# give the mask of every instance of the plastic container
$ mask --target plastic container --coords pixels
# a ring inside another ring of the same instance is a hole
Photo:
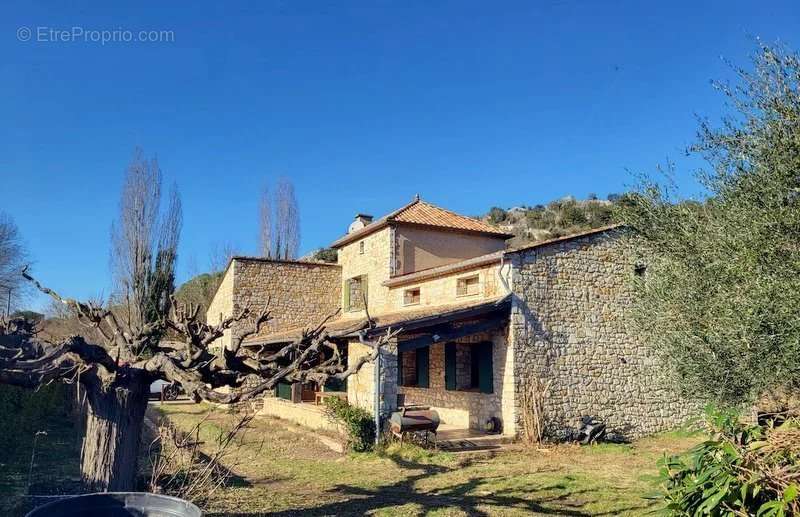
[[[26,517],[127,517],[131,516],[142,517],[201,517],[202,513],[198,507],[187,501],[175,497],[143,492],[111,492],[109,493],[98,493],[69,497],[48,503],[29,512]]]

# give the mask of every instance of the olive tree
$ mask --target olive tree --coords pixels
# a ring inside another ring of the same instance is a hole
[[[646,274],[638,280],[639,298],[634,315],[645,338],[667,358],[676,382],[689,394],[730,406],[749,404],[762,395],[800,385],[800,197],[800,57],[779,47],[760,46],[751,69],[737,69],[736,84],[715,84],[727,99],[731,111],[718,126],[701,120],[698,142],[690,148],[704,158],[709,166],[696,174],[707,195],[700,201],[681,200],[673,183],[646,179],[637,193],[621,204],[624,219],[642,235],[648,258]]]

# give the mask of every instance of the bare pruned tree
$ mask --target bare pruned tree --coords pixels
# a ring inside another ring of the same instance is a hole
[[[262,194],[259,205],[260,248],[263,257],[285,260],[295,259],[298,255],[300,242],[300,233],[299,210],[293,184],[287,178],[280,178],[273,196],[270,196],[269,190],[265,188]]]
[[[361,342],[373,350],[348,365],[345,352],[326,330],[327,318],[317,326],[306,330],[298,340],[269,352],[253,350],[241,345],[246,338],[257,333],[270,318],[267,307],[256,313],[247,308],[212,326],[198,319],[198,307],[182,305],[172,300],[172,310],[167,317],[138,328],[129,327],[110,310],[97,305],[62,297],[24,272],[25,276],[41,291],[69,308],[85,327],[96,332],[97,344],[76,335],[55,343],[38,340],[30,323],[20,319],[0,322],[0,382],[32,388],[54,381],[77,382],[86,390],[89,403],[86,432],[82,453],[82,474],[85,485],[92,490],[130,490],[134,488],[139,442],[149,386],[154,380],[180,382],[188,395],[219,403],[235,403],[259,396],[272,389],[281,381],[325,383],[330,380],[343,380],[377,357],[381,347],[395,337],[399,331],[389,331],[372,340],[367,340],[365,331],[360,332]],[[236,336],[230,348],[213,353],[209,347],[237,322],[248,321],[250,329]],[[169,329],[179,336],[181,340],[168,342],[152,339]],[[254,376],[260,380],[254,385],[245,386],[244,380]],[[232,387],[229,392],[216,391],[221,386]]]
[[[361,340],[374,351],[347,365],[344,352],[325,330],[325,322],[303,333],[301,338],[277,350],[262,353],[242,346],[244,339],[259,332],[270,316],[266,306],[257,314],[247,307],[211,326],[198,317],[200,306],[177,303],[173,295],[174,266],[181,222],[179,197],[173,192],[166,212],[160,209],[161,173],[155,160],[146,161],[138,150],[125,178],[118,219],[112,231],[112,262],[123,309],[66,298],[39,283],[23,268],[22,276],[54,301],[68,308],[86,332],[63,339],[47,341],[22,319],[0,322],[0,382],[33,388],[55,381],[81,384],[88,400],[86,433],[81,456],[83,482],[89,489],[126,491],[134,488],[140,435],[150,386],[156,379],[181,383],[188,395],[220,403],[232,403],[256,397],[273,388],[279,381],[324,383],[329,379],[344,379],[376,356],[380,347],[396,334],[389,332],[374,341]],[[229,347],[216,353],[211,347],[235,322],[249,321],[249,330],[238,334]],[[180,338],[176,341],[161,340],[166,331]],[[244,386],[245,378],[259,378],[255,386]],[[231,391],[223,393],[215,388],[230,386]]]
[[[21,293],[21,278],[19,272],[28,257],[18,228],[12,218],[6,214],[0,211],[0,303],[0,313],[8,312],[15,304],[11,303],[15,298],[19,300]]]

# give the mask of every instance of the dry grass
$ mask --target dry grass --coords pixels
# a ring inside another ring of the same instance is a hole
[[[536,378],[530,378],[526,387],[523,390],[521,399],[523,436],[528,443],[532,444],[541,443],[544,436],[544,403],[547,397],[551,380],[544,382],[540,379]]]
[[[253,422],[245,440],[232,451],[238,482],[218,492],[205,508],[210,516],[307,515],[511,515],[640,515],[652,508],[652,503],[644,497],[656,488],[656,461],[664,452],[673,453],[685,450],[699,441],[698,437],[683,433],[672,433],[646,439],[631,445],[562,446],[549,448],[545,452],[519,447],[492,457],[472,458],[428,451],[412,446],[392,446],[380,453],[341,456],[320,445],[310,434],[293,432],[285,428],[291,424],[271,419],[259,419]],[[176,426],[190,428],[210,410],[205,405],[165,405],[162,410]],[[208,419],[222,431],[237,419],[217,409]]]

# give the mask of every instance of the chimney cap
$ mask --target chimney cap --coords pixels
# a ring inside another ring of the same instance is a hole
[[[355,218],[351,224],[349,225],[347,233],[349,234],[362,228],[373,222],[373,216],[366,214],[360,213],[356,214]]]

